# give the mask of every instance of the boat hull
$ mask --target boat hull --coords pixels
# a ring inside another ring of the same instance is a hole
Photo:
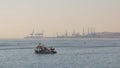
[[[54,51],[49,52],[39,51],[35,50],[35,53],[38,54],[56,54],[58,52]]]

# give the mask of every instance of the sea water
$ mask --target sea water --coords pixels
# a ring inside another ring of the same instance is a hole
[[[103,38],[99,39],[99,38],[63,38],[45,38],[43,39],[1,39],[0,42],[0,68],[120,68],[120,39],[113,39],[107,38],[109,39]],[[57,52],[57,54],[35,54],[34,51],[34,47],[40,42],[47,46],[51,46],[55,48]]]

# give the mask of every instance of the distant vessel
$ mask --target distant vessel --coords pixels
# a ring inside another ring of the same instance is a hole
[[[43,45],[40,43],[35,47],[35,53],[38,54],[56,54],[57,52],[56,53],[55,48],[51,47],[47,47]]]
[[[36,33],[35,34],[34,29],[29,35],[24,38],[44,38],[44,36],[43,32],[39,33]]]

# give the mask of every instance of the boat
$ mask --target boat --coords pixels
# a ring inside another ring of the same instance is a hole
[[[51,47],[47,47],[43,45],[40,43],[35,47],[35,53],[38,54],[56,54],[57,52],[56,53],[55,48]]]

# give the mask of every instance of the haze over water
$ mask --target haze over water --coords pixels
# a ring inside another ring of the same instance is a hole
[[[33,29],[37,32],[42,32],[44,29],[45,35],[46,36],[55,36],[57,32],[64,33],[66,29],[67,30],[71,33],[74,29],[77,32],[81,32],[83,27],[88,28],[88,27],[92,27],[96,28],[96,31],[101,32],[105,31],[116,32],[120,32],[120,26],[119,28],[120,22],[120,0],[28,0],[1,0],[0,3],[0,38],[21,38],[29,34]]]

